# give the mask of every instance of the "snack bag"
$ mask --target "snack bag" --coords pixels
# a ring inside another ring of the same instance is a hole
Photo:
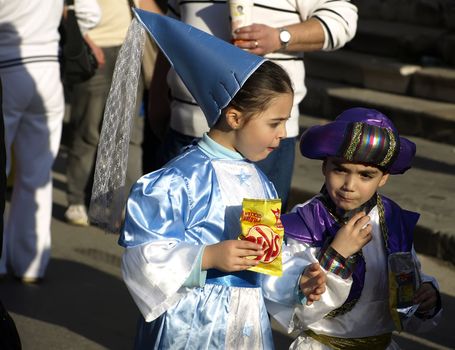
[[[390,299],[389,303],[392,311],[392,317],[398,330],[402,330],[402,320],[412,316],[418,308],[418,305],[413,305],[412,301],[415,293],[421,282],[420,275],[414,259],[410,252],[398,252],[390,254],[388,258],[389,276],[389,285],[390,291],[389,295]]]
[[[249,270],[271,275],[278,276],[282,276],[282,259],[281,255],[284,231],[280,218],[281,210],[281,199],[243,199],[241,219],[241,233],[238,239],[247,240],[261,245],[264,252],[264,256],[252,256],[248,258],[259,260],[259,264],[249,269]]]

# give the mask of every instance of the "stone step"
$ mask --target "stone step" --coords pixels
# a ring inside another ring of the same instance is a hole
[[[307,79],[308,94],[301,105],[301,113],[317,115],[331,120],[342,111],[355,106],[374,108],[386,114],[394,123],[401,133],[420,137],[430,140],[451,144],[455,144],[455,104],[433,101],[414,97],[404,96],[344,85],[318,79]]]
[[[305,64],[308,78],[319,78],[369,89],[418,97],[422,97],[426,99],[455,103],[455,69],[448,68],[428,67],[398,62],[395,58],[375,56],[344,49],[338,51],[328,52],[313,52],[305,54]]]
[[[313,52],[305,54],[305,65],[308,77],[313,78],[319,78],[343,83],[360,87],[401,94],[406,94],[409,90],[411,79],[414,73],[422,68],[421,66],[398,62],[396,59],[356,52],[343,49],[331,52]]]
[[[430,99],[455,103],[455,69],[432,67],[425,67],[413,73],[409,93],[413,96],[427,98],[425,99]]]
[[[359,18],[357,33],[353,40],[346,45],[354,51],[362,52],[387,57],[393,57],[402,62],[419,63],[424,63],[431,59],[431,64],[455,64],[452,61],[452,55],[455,50],[455,42],[449,32],[444,28],[435,28],[403,23]]]
[[[354,0],[352,1],[358,8],[360,17],[367,19],[376,19],[399,22],[443,28],[455,28],[455,8],[453,0],[363,0]]]

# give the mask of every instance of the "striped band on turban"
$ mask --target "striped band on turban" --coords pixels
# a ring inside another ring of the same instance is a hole
[[[417,148],[414,143],[406,138],[399,136],[397,130],[389,118],[377,110],[357,107],[346,110],[340,114],[335,120],[324,125],[311,126],[302,136],[300,143],[301,154],[311,159],[324,159],[328,157],[339,157],[351,162],[365,163],[376,166],[391,174],[401,174],[410,168]]]
[[[387,168],[393,161],[399,148],[399,140],[390,128],[383,128],[360,122],[355,122],[348,125],[345,135],[345,139],[338,154],[342,154],[344,159],[355,162],[362,162],[376,165],[382,168]]]

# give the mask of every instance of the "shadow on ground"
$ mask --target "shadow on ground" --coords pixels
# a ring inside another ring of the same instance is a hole
[[[116,277],[102,272],[87,265],[71,261],[56,259],[52,259],[45,279],[41,285],[23,285],[14,280],[8,280],[1,283],[1,298],[7,307],[9,311],[26,317],[63,327],[108,349],[131,349],[134,335],[134,330],[138,314],[124,283]]]
[[[25,317],[61,327],[92,341],[101,347],[114,350],[119,349],[131,349],[134,336],[134,330],[138,314],[129,294],[121,280],[84,264],[61,259],[53,259],[49,267],[46,280],[40,285],[23,285],[13,280],[4,281],[1,286],[1,298],[9,310],[14,313]],[[446,317],[435,332],[421,334],[414,338],[404,335],[395,335],[395,339],[403,349],[419,349],[424,350],[453,348],[453,323]],[[292,341],[287,335],[274,331],[274,339],[277,350],[284,350],[288,348]],[[455,313],[455,298],[443,294],[443,306],[446,312]],[[33,344],[33,339],[24,339],[28,345]]]

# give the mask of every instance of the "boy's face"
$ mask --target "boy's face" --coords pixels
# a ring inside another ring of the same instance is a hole
[[[352,210],[357,208],[368,201],[373,196],[377,189],[385,184],[389,176],[376,167],[362,164],[349,162],[341,158],[329,157],[323,162],[322,171],[325,177],[325,183],[329,196],[337,207],[344,210]]]

